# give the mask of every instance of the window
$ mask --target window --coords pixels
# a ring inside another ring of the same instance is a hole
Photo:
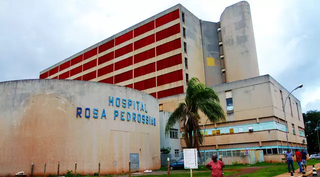
[[[185,56],[185,68],[188,69],[188,60]]]
[[[173,139],[178,139],[178,129],[170,129],[170,138]]]
[[[216,135],[216,130],[212,130],[212,135]]]
[[[292,129],[293,135],[295,135],[295,131],[294,124],[292,124]]]
[[[238,132],[240,133],[244,131],[243,127],[239,127]]]
[[[186,30],[183,26],[183,37],[186,38]]]
[[[184,52],[187,53],[187,45],[185,41],[184,44]]]
[[[232,128],[229,129],[230,134],[233,134],[234,133],[234,129]]]
[[[293,114],[292,107],[291,98],[289,96],[289,101],[290,107],[291,115],[293,118]]]
[[[280,89],[280,93],[282,105],[282,110],[283,108],[283,103],[284,105],[283,98],[283,94],[281,90]]]
[[[232,92],[231,91],[227,91],[226,93],[225,91],[226,100],[227,108],[227,112],[233,112],[233,105]]]
[[[183,11],[182,14],[182,22],[185,23],[185,15]]]
[[[180,153],[179,149],[175,149],[175,157],[179,157],[179,151]]]
[[[299,108],[298,103],[296,103],[297,113],[299,121],[300,121],[300,119]]]
[[[278,152],[277,148],[272,148],[272,154],[278,154]]]
[[[216,130],[216,134],[219,135],[220,135],[220,130]]]
[[[263,149],[263,154],[266,155],[267,153],[266,149]]]
[[[267,154],[272,154],[272,149],[267,149]]]
[[[159,104],[159,112],[163,112],[163,104]]]
[[[186,83],[188,86],[189,77],[187,73],[186,74]]]

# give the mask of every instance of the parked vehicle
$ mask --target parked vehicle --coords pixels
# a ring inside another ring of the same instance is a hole
[[[319,161],[320,157],[320,154],[311,154],[309,157],[309,159],[318,159]]]
[[[171,170],[176,169],[183,169],[184,167],[184,159],[181,159],[177,161],[171,164],[170,163],[170,168]]]

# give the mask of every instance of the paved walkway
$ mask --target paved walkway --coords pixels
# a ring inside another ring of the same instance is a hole
[[[306,175],[308,175],[312,174],[313,168],[313,166],[312,165],[308,165],[307,168],[308,169],[304,171],[306,171]],[[302,177],[302,173],[299,173],[300,170],[298,169],[296,169],[294,175],[294,177]],[[287,173],[282,174],[275,177],[291,177],[291,174],[287,172]],[[317,163],[315,166],[317,171],[318,170],[320,169],[320,163]]]

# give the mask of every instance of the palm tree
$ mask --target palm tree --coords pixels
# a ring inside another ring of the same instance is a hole
[[[214,90],[208,87],[204,84],[200,82],[197,78],[193,78],[189,81],[185,99],[185,103],[180,103],[178,107],[170,116],[166,124],[165,133],[167,134],[170,130],[179,120],[183,123],[184,133],[184,138],[187,148],[197,148],[200,158],[199,147],[201,143],[202,145],[203,140],[203,136],[200,132],[200,126],[199,128],[200,119],[199,110],[203,112],[208,118],[212,122],[216,122],[221,120],[225,120],[225,114],[222,108],[219,103],[219,99],[217,95]]]

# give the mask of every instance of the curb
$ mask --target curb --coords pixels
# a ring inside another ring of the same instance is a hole
[[[312,174],[313,173],[313,169],[310,171],[306,172],[306,174],[304,175],[308,176]],[[320,170],[320,167],[315,167],[316,171]],[[297,176],[299,177],[303,177],[303,175],[299,175],[301,176]]]

